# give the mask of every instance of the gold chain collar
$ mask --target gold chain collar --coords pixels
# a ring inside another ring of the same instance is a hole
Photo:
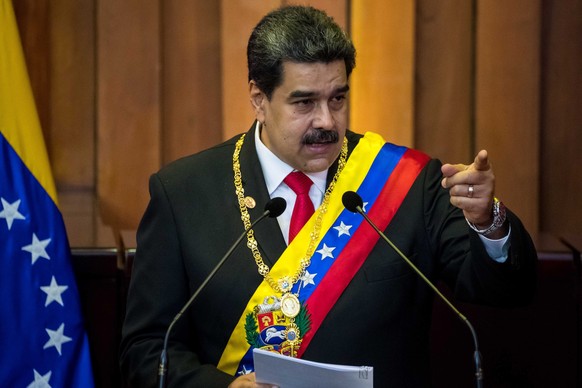
[[[244,201],[245,196],[242,184],[242,178],[239,157],[244,140],[245,134],[237,141],[233,155],[233,165],[235,192],[237,196],[241,217],[245,230],[248,230],[247,235],[247,246],[251,251],[255,260],[259,272],[273,289],[280,293],[288,293],[296,282],[300,279],[304,271],[310,264],[312,256],[316,247],[316,243],[319,238],[322,220],[328,208],[329,199],[338,178],[345,165],[348,150],[347,143],[347,139],[344,137],[337,170],[331,182],[326,190],[322,203],[317,210],[317,216],[313,230],[310,235],[310,241],[305,256],[301,259],[299,267],[292,277],[285,276],[275,281],[270,275],[270,269],[264,262],[258,248],[258,244],[254,236],[254,229],[249,229],[251,225],[250,216]]]

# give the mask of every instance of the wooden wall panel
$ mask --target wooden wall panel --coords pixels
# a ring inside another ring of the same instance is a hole
[[[544,1],[543,14],[546,18],[544,23],[543,55],[544,61],[542,119],[541,178],[540,230],[560,235],[567,234],[582,235],[582,175],[579,168],[582,164],[582,2],[575,0]]]
[[[95,5],[94,1],[63,0],[51,2],[50,13],[52,42],[50,60],[51,79],[50,98],[52,138],[49,151],[55,180],[60,190],[81,190],[85,192],[94,190],[96,173],[95,164],[95,124],[96,120],[95,95]]]
[[[539,123],[540,91],[540,54],[541,2],[537,0],[517,0],[513,1],[493,0],[480,0],[478,4],[477,52],[476,127],[476,147],[488,149],[496,175],[496,193],[511,208],[516,211],[529,230],[534,231],[538,230],[539,179],[539,146],[540,128]]]
[[[97,105],[98,119],[98,159],[97,164],[98,178],[97,195],[100,211],[105,223],[120,228],[128,227],[135,228],[144,210],[149,198],[147,187],[148,176],[160,166],[160,6],[158,1],[125,0],[99,0],[97,10],[97,23],[98,37],[97,41],[98,69]]]
[[[221,40],[222,86],[223,138],[227,139],[239,133],[246,131],[252,123],[255,117],[250,102],[248,92],[248,77],[246,57],[246,51],[248,39],[253,28],[265,14],[281,5],[281,0],[221,0]]]
[[[357,64],[351,78],[350,103],[350,127],[357,132],[373,131],[381,134],[390,142],[409,146],[413,145],[414,39],[415,11],[415,2],[406,0],[373,1],[371,2],[351,1],[351,32],[357,52]]]
[[[444,162],[459,163],[468,163],[474,159],[473,141],[474,123],[474,53],[473,49],[475,17],[473,7],[473,2],[464,0],[450,0],[437,2],[430,0],[417,0],[415,65],[414,143],[415,147]]]
[[[50,0],[20,0],[12,2],[16,20],[19,28],[19,33],[31,86],[35,100],[37,111],[47,147],[50,151],[51,145],[50,108],[50,89],[51,85],[50,72],[50,23],[49,18]],[[49,152],[49,157],[53,156]]]
[[[46,142],[55,181],[58,189],[59,206],[63,214],[70,241],[78,246],[113,246],[113,237],[110,227],[104,225],[96,216],[94,195],[96,170],[95,163],[95,38],[94,33],[95,5],[93,1],[82,1],[64,0],[56,2],[34,0],[13,2],[37,107]]]
[[[162,1],[162,79],[162,122],[163,164],[181,157],[209,147],[220,142],[222,135],[221,65],[220,18],[220,3],[215,1],[197,0]]]
[[[299,0],[324,9],[351,32],[358,51],[357,66],[351,80],[351,127],[357,131],[375,130],[391,141],[424,149],[432,155],[456,162],[472,158],[476,148],[489,148],[498,179],[498,195],[519,213],[533,233],[541,230],[549,234],[582,233],[582,207],[577,194],[582,188],[577,166],[581,165],[580,102],[582,95],[582,11],[578,0],[485,0],[407,1]],[[161,165],[246,130],[254,116],[248,101],[245,51],[251,29],[264,13],[291,0],[158,1],[66,0],[13,0],[34,92],[66,220],[89,217],[71,228],[76,233],[87,226],[88,242],[100,241],[108,232],[105,227],[135,229],[148,198],[147,177]],[[94,206],[98,206],[105,219],[101,220]]]

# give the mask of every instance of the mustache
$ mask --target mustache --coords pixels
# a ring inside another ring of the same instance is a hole
[[[317,129],[313,129],[315,130],[310,131],[304,135],[302,140],[303,144],[320,144],[337,143],[339,140],[339,134],[335,131],[329,131]]]

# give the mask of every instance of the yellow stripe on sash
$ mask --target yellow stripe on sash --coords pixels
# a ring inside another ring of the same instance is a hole
[[[316,244],[318,245],[325,232],[330,229],[339,215],[344,209],[341,198],[347,190],[356,191],[364,179],[376,156],[385,143],[381,136],[375,133],[367,132],[354,149],[337,181],[336,186],[331,194],[327,212],[323,218],[319,238]],[[235,375],[242,358],[250,347],[246,340],[245,322],[246,316],[256,306],[263,303],[265,297],[276,293],[264,279],[249,301],[244,311],[232,333],[218,364],[218,369],[230,374]],[[276,280],[282,277],[294,274],[297,270],[308,246],[310,241],[310,235],[317,217],[317,210],[311,218],[297,235],[272,268],[270,272],[272,278]]]

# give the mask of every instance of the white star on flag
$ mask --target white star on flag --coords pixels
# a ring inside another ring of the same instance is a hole
[[[310,274],[309,271],[305,270],[305,272],[301,278],[300,279],[303,285],[303,288],[310,284],[315,285],[314,280],[314,279],[317,274]]]
[[[367,206],[369,202],[363,202],[363,204],[362,208],[363,212],[367,212],[366,207]]]
[[[34,232],[32,238],[32,244],[22,247],[22,251],[26,251],[31,253],[32,266],[33,266],[40,256],[48,260],[51,260],[47,253],[45,249],[47,245],[51,242],[51,238],[44,240],[40,241]]]
[[[335,247],[328,247],[324,242],[324,244],[323,248],[315,252],[322,254],[321,260],[323,260],[328,257],[333,258],[334,258],[333,254],[332,253],[334,249],[335,251]]]
[[[54,346],[60,355],[62,355],[62,344],[73,340],[71,338],[64,335],[64,324],[63,322],[55,332],[55,330],[45,329],[50,338],[48,342],[43,346],[43,350],[53,346]]]
[[[22,220],[26,219],[18,210],[19,204],[20,206],[21,201],[20,199],[16,201],[11,204],[4,199],[5,198],[0,198],[3,208],[0,212],[0,218],[4,218],[7,224],[8,230],[10,230],[14,220]]]
[[[345,234],[345,235],[350,236],[350,232],[349,231],[352,227],[352,225],[345,225],[342,220],[340,225],[333,228],[334,229],[338,231],[338,237],[339,237]]]
[[[40,289],[47,294],[46,302],[45,303],[45,307],[51,303],[56,301],[58,303],[62,306],[64,306],[64,303],[62,299],[62,293],[68,289],[68,286],[60,286],[56,281],[55,277],[53,275],[49,286],[41,286]]]
[[[45,375],[44,376],[37,372],[36,369],[33,369],[34,373],[34,380],[33,382],[29,384],[27,388],[51,388],[50,384],[48,383],[51,378],[51,374],[54,373],[50,371]]]
[[[245,365],[243,365],[243,369],[237,374],[242,375],[246,375],[251,373],[254,371],[251,369],[247,369]]]
[[[35,370],[33,370],[34,372],[34,381],[26,387],[29,388],[52,388],[49,384],[49,382],[52,372],[50,371],[45,375],[44,376]]]

